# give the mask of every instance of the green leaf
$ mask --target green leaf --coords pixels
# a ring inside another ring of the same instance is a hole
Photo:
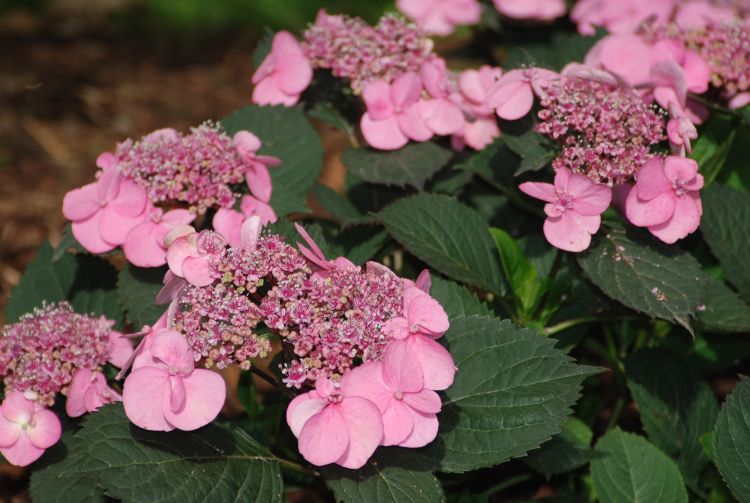
[[[82,428],[75,436],[85,450],[80,462],[68,472],[97,478],[106,489],[106,495],[132,502],[152,502],[257,501],[261,502],[282,501],[283,488],[278,460],[242,430],[213,423],[194,432],[151,432],[134,427],[126,417],[121,403],[106,406],[86,418]]]
[[[5,318],[8,323],[16,322],[23,315],[42,305],[44,301],[53,302],[65,300],[74,282],[78,266],[76,258],[68,253],[55,262],[52,261],[53,251],[49,243],[45,242],[38,250],[36,257],[26,270],[18,284],[11,292],[10,297],[6,305]]]
[[[292,212],[304,211],[307,197],[323,166],[323,149],[318,134],[308,121],[301,107],[267,106],[247,106],[221,120],[221,124],[230,135],[242,130],[249,130],[263,141],[259,154],[275,156],[282,160],[282,165],[270,170],[273,182],[273,190],[271,204],[279,217]]]
[[[405,248],[432,267],[452,278],[502,295],[505,289],[499,267],[494,244],[485,223],[475,211],[449,196],[426,194],[422,194],[399,199],[381,211],[377,216],[391,236],[401,243]]]
[[[703,310],[698,310],[698,319],[703,328],[710,332],[743,333],[750,332],[750,307],[737,294],[718,279],[707,277],[707,292]]]
[[[448,163],[452,156],[450,151],[431,142],[409,144],[401,149],[389,152],[377,151],[362,148],[346,150],[342,155],[342,161],[348,171],[364,181],[375,184],[403,187],[410,186],[422,191],[426,181],[430,179]]]
[[[714,114],[708,122],[701,127],[697,140],[693,143],[690,157],[697,161],[701,173],[704,177],[706,186],[711,184],[720,173],[731,151],[736,134],[737,128],[731,116],[720,114]]]
[[[555,436],[550,440],[542,445],[540,449],[531,452],[524,461],[530,466],[549,479],[554,475],[571,471],[588,463],[590,455],[590,449],[593,433],[587,425],[576,418],[572,418],[562,426],[562,432]]]
[[[593,45],[605,35],[607,31],[599,29],[596,36],[583,36],[571,31],[556,31],[548,30],[544,33],[545,37],[540,39],[538,35],[533,40],[515,40],[510,45],[507,57],[502,67],[509,68],[537,66],[559,70],[566,64],[570,62],[582,62]]]
[[[145,325],[152,325],[166,310],[168,306],[160,306],[156,304],[156,296],[163,286],[162,282],[165,272],[164,268],[139,268],[129,264],[118,274],[117,293],[119,302],[125,311],[128,319],[135,329],[139,329]]]
[[[591,464],[591,473],[595,489],[601,503],[687,503],[688,499],[684,483],[677,467],[671,459],[641,436],[624,432],[617,428],[610,431],[597,442]]]
[[[742,192],[726,187],[715,184],[701,192],[704,210],[701,223],[701,230],[713,254],[719,259],[726,275],[727,280],[734,285],[746,301],[750,301],[750,267],[748,267],[748,250],[750,250],[750,194]]]
[[[55,262],[64,256],[67,251],[72,250],[78,252],[85,252],[84,248],[78,242],[72,233],[72,227],[69,223],[64,229],[62,238],[57,246],[54,250],[52,257],[52,261]]]
[[[692,333],[690,317],[695,315],[696,309],[705,300],[705,278],[698,263],[692,256],[675,246],[667,247],[651,239],[642,238],[620,229],[610,228],[600,234],[588,251],[578,255],[578,261],[589,279],[607,295],[628,307],[652,317],[678,323]]]
[[[696,484],[703,470],[709,461],[703,451],[700,441],[701,436],[712,429],[718,413],[718,404],[712,391],[697,372],[691,370],[679,359],[669,352],[661,349],[648,349],[632,354],[625,361],[627,384],[636,402],[644,429],[653,443],[676,461],[686,482],[690,485]]]
[[[419,459],[444,472],[462,472],[495,465],[522,455],[538,447],[560,431],[580,393],[581,382],[588,376],[598,372],[596,368],[575,364],[573,359],[554,347],[556,341],[542,336],[534,330],[517,328],[508,321],[487,317],[473,316],[452,319],[450,329],[442,339],[453,357],[458,370],[453,385],[444,392],[443,408],[440,414],[440,429],[436,441],[414,453]]]
[[[98,482],[96,478],[87,474],[71,473],[72,468],[78,465],[82,458],[82,448],[77,441],[73,439],[72,431],[66,431],[55,445],[46,451],[40,461],[34,465],[29,487],[31,497],[35,503],[56,503],[64,497],[64,503],[98,503],[109,500],[104,496],[104,489]]]
[[[428,503],[445,501],[445,496],[439,482],[432,473],[415,469],[407,463],[401,461],[409,453],[399,452],[407,449],[389,448],[380,448],[363,468],[356,470],[348,470],[331,464],[321,470],[337,501],[343,503],[399,502],[410,503]]]
[[[431,283],[430,295],[439,302],[449,316],[450,320],[461,316],[482,315],[492,315],[491,311],[487,305],[462,286],[452,281],[433,275],[432,274]]]
[[[347,226],[370,222],[374,221],[372,217],[363,215],[345,196],[322,184],[318,183],[314,189],[314,194],[316,199],[331,215],[340,225]]]
[[[357,265],[363,265],[367,261],[373,258],[379,250],[383,248],[389,240],[387,233],[379,227],[372,225],[357,225],[345,229],[334,236],[326,236],[331,243],[331,248],[335,255],[344,256]]]
[[[544,283],[539,279],[536,267],[526,258],[518,243],[504,230],[492,227],[491,232],[494,239],[501,261],[506,278],[512,289],[519,313],[522,319],[527,319],[533,315],[546,289]]]
[[[750,414],[750,381],[747,377],[743,377],[728,397],[722,408],[714,429],[713,445],[716,464],[723,478],[738,500],[743,503],[750,501]]]
[[[503,134],[500,139],[516,154],[522,158],[521,163],[514,173],[516,176],[529,171],[537,171],[548,165],[558,156],[558,152],[554,144],[544,136],[534,130],[532,122],[528,119],[518,121],[503,121],[502,126]]]
[[[268,28],[266,28],[261,39],[259,41],[252,55],[252,60],[253,68],[257,69],[263,62],[267,56],[271,51],[273,39],[275,35],[274,31]]]

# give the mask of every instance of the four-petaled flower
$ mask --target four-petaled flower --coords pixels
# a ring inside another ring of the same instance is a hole
[[[7,461],[18,466],[27,466],[39,458],[45,450],[55,444],[61,436],[61,424],[58,418],[53,412],[42,407],[35,398],[33,392],[24,393],[19,391],[12,391],[6,395],[5,399],[0,407],[0,452]]]
[[[122,401],[122,396],[107,385],[105,376],[100,372],[89,369],[83,368],[77,371],[72,380],[69,388],[66,403],[66,413],[71,417],[78,417],[88,412],[89,413],[96,411],[103,405],[119,401]]]
[[[252,82],[255,86],[252,97],[253,102],[260,105],[270,105],[279,104],[287,106],[292,106],[296,104],[301,94],[305,90],[312,80],[312,68],[300,45],[291,33],[284,31],[280,31],[274,36],[271,51],[252,77]]]

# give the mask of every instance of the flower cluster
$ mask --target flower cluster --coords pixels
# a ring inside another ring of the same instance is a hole
[[[157,130],[136,142],[128,140],[118,145],[115,154],[103,153],[96,162],[100,170],[95,182],[69,192],[63,201],[63,213],[72,223],[73,235],[84,248],[93,253],[106,253],[121,245],[129,262],[141,267],[156,267],[165,264],[165,236],[174,228],[191,223],[197,215],[202,215],[210,208],[218,208],[223,220],[232,220],[236,214],[259,214],[265,222],[275,221],[276,216],[269,205],[272,189],[268,167],[279,165],[279,159],[256,154],[261,146],[260,140],[250,132],[240,131],[230,138],[218,125],[206,123],[183,135],[172,129]],[[235,191],[245,180],[251,194],[242,197],[242,213],[232,209],[239,194]]]
[[[553,163],[554,169],[566,168],[572,172],[584,174],[599,183],[610,185],[632,182],[635,174],[654,154],[652,147],[666,139],[664,119],[656,108],[648,104],[632,89],[614,84],[582,78],[566,78],[554,82],[546,87],[538,115],[541,120],[536,130],[562,144],[562,153]]]
[[[121,367],[129,358],[133,350],[129,341],[111,329],[113,322],[103,317],[94,317],[75,313],[68,302],[60,302],[55,304],[47,304],[25,315],[17,322],[5,327],[0,338],[0,373],[5,387],[6,397],[0,408],[0,453],[13,464],[24,466],[38,459],[45,450],[56,443],[61,433],[60,420],[45,407],[52,406],[58,393],[66,395],[66,412],[71,418],[94,411],[104,404],[121,400],[120,395],[107,385],[102,369],[106,362]]]

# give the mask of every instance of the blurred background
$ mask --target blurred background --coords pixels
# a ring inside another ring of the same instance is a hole
[[[393,1],[303,0],[0,0],[0,309],[39,245],[47,238],[56,244],[65,225],[61,210],[64,193],[91,181],[97,155],[129,137],[137,138],[157,128],[169,126],[184,130],[207,119],[217,119],[250,102],[253,49],[267,29],[286,29],[297,33],[313,20],[319,8],[355,14],[375,22],[385,9],[393,8]],[[23,502],[27,500],[25,471],[0,463],[0,502]]]

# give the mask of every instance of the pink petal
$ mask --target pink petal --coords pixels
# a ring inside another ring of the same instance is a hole
[[[433,133],[444,136],[453,134],[462,130],[464,126],[464,118],[463,113],[458,106],[446,99],[432,99],[419,101],[419,111],[423,119],[425,124]]]
[[[437,336],[441,335],[448,330],[450,326],[447,315],[441,305],[434,299],[416,287],[405,289],[404,295],[405,303],[405,308],[407,312],[407,319],[410,327],[415,325],[419,327],[421,332],[433,336]]]
[[[670,156],[665,159],[664,164],[663,173],[667,180],[674,182],[681,180],[685,182],[695,179],[698,171],[698,165],[695,160],[676,156]],[[695,189],[696,191],[702,187],[702,184]]]
[[[103,211],[98,211],[89,218],[78,222],[73,222],[72,227],[72,234],[81,245],[88,251],[95,254],[108,252],[114,249],[116,245],[111,244],[103,240],[100,234],[100,227],[103,215]]]
[[[314,415],[320,412],[328,405],[328,401],[320,398],[317,393],[314,391],[296,396],[290,403],[286,412],[286,418],[289,426],[295,437],[299,437],[301,431],[308,420]]]
[[[422,390],[424,386],[424,375],[421,366],[415,357],[406,341],[393,340],[387,347],[382,364],[382,378],[387,387],[395,392],[412,393]]]
[[[251,132],[242,130],[234,134],[233,140],[238,152],[243,158],[248,159],[254,158],[256,153],[261,147],[262,143],[258,137]]]
[[[77,221],[87,219],[100,209],[97,197],[97,187],[96,182],[70,191],[65,196],[63,202],[63,214],[65,218],[71,221]]]
[[[267,167],[261,163],[256,161],[253,161],[246,174],[246,182],[252,194],[260,200],[266,203],[270,201],[272,190],[272,181]]]
[[[108,362],[120,369],[128,361],[133,352],[133,347],[131,342],[129,339],[122,337],[122,333],[115,331],[111,331],[108,340]]]
[[[409,324],[407,319],[403,317],[398,317],[387,320],[383,327],[383,333],[392,338],[397,339],[403,339],[409,336]]]
[[[454,24],[465,25],[473,25],[479,23],[481,16],[481,6],[478,0],[455,0],[451,2],[443,2],[443,13],[448,20]]]
[[[579,252],[587,249],[591,241],[592,227],[595,227],[594,232],[599,228],[600,216],[581,216],[572,211],[568,211],[558,217],[550,217],[545,220],[543,227],[545,237],[549,243],[558,248],[566,251],[575,252]]]
[[[435,7],[436,1],[434,0],[397,0],[396,4],[399,11],[408,17],[417,20],[429,14],[430,10]]]
[[[476,150],[482,150],[492,143],[492,142],[501,135],[495,117],[477,119],[473,122],[467,122],[464,129],[464,139],[467,145]]]
[[[407,340],[411,347],[411,351],[419,362],[424,375],[424,387],[431,390],[443,390],[448,388],[453,382],[456,370],[455,364],[449,352],[441,345],[436,341],[424,336],[420,334],[416,334],[409,337]]]
[[[638,172],[635,190],[639,199],[646,201],[653,199],[662,194],[667,193],[672,191],[671,182],[666,176],[664,170],[664,159],[655,157],[648,160]]]
[[[29,465],[41,457],[45,450],[34,446],[27,435],[21,435],[16,443],[10,447],[0,448],[0,454],[10,463],[16,466],[27,466]]]
[[[711,68],[704,59],[692,50],[687,50],[683,64],[683,68],[687,87],[690,92],[698,94],[702,94],[707,91],[711,75]]]
[[[167,371],[153,367],[144,366],[132,371],[125,380],[123,388],[123,402],[126,415],[135,425],[147,430],[156,431],[170,431],[175,428],[165,419],[163,411],[163,404],[169,400],[169,375]]]
[[[212,224],[213,228],[222,235],[231,247],[235,248],[241,246],[241,226],[246,217],[241,213],[232,209],[220,208],[214,216]]]
[[[89,386],[91,387],[87,388],[84,394],[84,404],[87,412],[93,412],[99,409],[105,403],[103,398],[100,394],[98,389],[94,386]]]
[[[519,185],[519,190],[532,197],[551,203],[557,201],[557,196],[554,185],[548,183],[536,182],[525,182]]]
[[[166,420],[175,427],[181,430],[188,431],[194,430],[208,424],[216,418],[224,404],[226,396],[226,383],[218,373],[205,369],[195,369],[189,376],[182,378],[185,390],[185,396],[184,405],[175,412],[166,402],[163,410]]]
[[[401,130],[397,119],[394,115],[382,120],[376,120],[372,119],[368,112],[362,116],[360,124],[363,136],[369,145],[380,150],[396,150],[406,145],[409,141],[407,137]]]
[[[14,391],[7,394],[2,404],[2,415],[9,421],[15,423],[29,423],[34,413],[34,403],[26,398],[22,392],[18,391]]]
[[[122,248],[128,261],[134,265],[140,267],[158,267],[166,263],[166,255],[167,251],[163,243],[166,232],[166,228],[147,219],[146,221],[134,227],[126,236]]]
[[[312,415],[304,425],[298,437],[298,446],[300,453],[308,462],[318,466],[323,466],[336,462],[346,453],[350,443],[350,432],[339,403],[327,406],[316,414]]]
[[[669,102],[674,102],[684,108],[687,97],[687,85],[683,69],[676,63],[672,61],[662,61],[651,66],[651,80],[655,88],[654,92],[654,96],[656,100],[663,108],[668,109]]]
[[[382,80],[377,80],[365,85],[362,96],[367,108],[367,113],[373,121],[380,121],[389,118],[394,114],[393,107],[390,96],[390,87],[388,83]]]
[[[126,179],[121,183],[119,192],[116,198],[108,203],[108,207],[118,213],[123,217],[127,217],[131,218],[139,216],[144,213],[146,208],[148,199],[145,189],[131,180]]]
[[[673,215],[669,220],[660,224],[648,227],[649,231],[655,236],[667,244],[672,244],[694,232],[698,229],[700,223],[702,211],[699,196],[695,191],[676,198]]]
[[[637,190],[631,190],[626,200],[625,207],[625,211],[628,221],[634,225],[642,227],[661,224],[671,218],[675,210],[675,196],[673,192],[666,192],[649,201],[645,201],[638,197]]]
[[[153,356],[161,360],[167,367],[171,367],[178,370],[182,373],[187,373],[194,368],[194,361],[192,352],[184,335],[174,330],[159,330],[152,342],[150,350]]]
[[[341,414],[345,421],[349,432],[349,446],[336,463],[346,468],[357,469],[363,466],[372,455],[382,440],[384,435],[381,414],[378,408],[371,401],[358,397],[346,397],[339,405]]]
[[[438,434],[439,424],[436,414],[426,414],[413,409],[409,409],[412,419],[413,426],[412,433],[403,441],[398,445],[403,447],[414,448],[425,446],[434,440]]]
[[[87,410],[84,399],[86,391],[92,384],[93,373],[90,369],[80,368],[74,375],[68,390],[66,402],[66,413],[71,417],[79,417],[87,412]]]
[[[186,225],[192,223],[195,218],[195,214],[185,209],[173,209],[163,214],[161,221],[168,226],[167,227],[170,231],[178,225]]]
[[[383,379],[383,371],[382,362],[376,362],[370,361],[364,363],[345,374],[342,380],[342,386],[345,392],[346,396],[358,396],[367,399],[376,405],[382,412],[393,397],[394,391],[386,385]]]
[[[255,250],[262,231],[262,221],[260,217],[256,215],[248,218],[243,222],[240,233],[240,243],[241,247],[247,250]]]
[[[15,444],[24,432],[19,424],[7,420],[4,416],[0,415],[0,448],[9,447]]]
[[[425,122],[420,111],[422,101],[403,110],[403,112],[397,115],[398,128],[410,139],[416,141],[421,142],[429,140],[433,135],[432,131]]]
[[[252,96],[252,102],[261,105],[277,105],[292,106],[296,104],[299,99],[299,95],[290,95],[283,92],[278,85],[272,76],[263,79],[256,84]]]
[[[169,420],[168,412],[177,412],[183,409],[185,405],[187,392],[183,377],[180,375],[170,375],[169,379],[170,389],[169,402],[164,404],[164,409],[165,417]]]
[[[579,174],[575,174],[571,176],[568,185],[568,191],[575,197],[574,206],[574,210],[581,215],[594,216],[602,214],[610,205],[612,198],[612,190],[608,186],[596,183],[587,177]]]
[[[144,211],[141,214],[134,217],[125,217],[108,206],[98,213],[102,215],[99,227],[99,232],[101,239],[110,244],[118,246],[124,244],[126,237],[131,230],[148,219],[148,213]]]
[[[422,82],[420,76],[413,72],[407,72],[397,77],[390,86],[390,101],[396,109],[405,109],[417,103],[422,91]]]
[[[209,266],[211,258],[208,256],[203,256],[201,257],[188,257],[183,263],[183,267],[182,268],[185,279],[192,285],[201,287],[210,285],[214,281],[214,277]]]
[[[102,153],[97,160],[97,165],[102,168],[96,183],[97,187],[97,200],[103,202],[110,202],[114,200],[119,192],[121,183],[124,179],[117,168],[117,159],[110,153]]]
[[[620,76],[632,85],[644,83],[649,79],[649,67],[647,63],[650,59],[650,49],[639,36],[632,34],[609,35],[596,44],[599,48],[599,56],[605,69]]]
[[[467,99],[477,104],[481,104],[486,101],[487,93],[480,79],[480,73],[476,70],[465,70],[459,75],[458,85],[461,92]]]
[[[411,408],[424,413],[438,413],[442,407],[440,396],[434,391],[427,389],[423,389],[415,393],[408,393],[404,394],[403,402]]]
[[[301,54],[297,56],[291,56],[279,60],[277,65],[275,78],[280,88],[285,94],[292,95],[299,95],[307,88],[312,80],[313,72],[312,68],[308,59]]]
[[[244,195],[241,201],[241,208],[242,212],[246,218],[256,215],[260,217],[262,225],[265,225],[276,222],[277,218],[272,206],[248,195]]]
[[[62,433],[62,427],[59,418],[51,411],[46,409],[42,409],[35,412],[34,417],[34,425],[26,430],[26,434],[33,445],[40,449],[46,449],[57,443]]]
[[[383,437],[381,444],[385,446],[398,445],[411,435],[414,426],[411,413],[408,407],[398,400],[391,398],[382,413],[381,419],[383,424]]]
[[[424,292],[429,294],[431,286],[431,279],[429,269],[424,269],[417,278],[415,282],[416,287]]]
[[[527,115],[533,106],[534,96],[530,85],[527,81],[506,79],[511,74],[506,74],[498,83],[497,87],[493,90],[489,97],[489,102],[495,109],[497,115],[503,119],[508,120],[517,120]]]

